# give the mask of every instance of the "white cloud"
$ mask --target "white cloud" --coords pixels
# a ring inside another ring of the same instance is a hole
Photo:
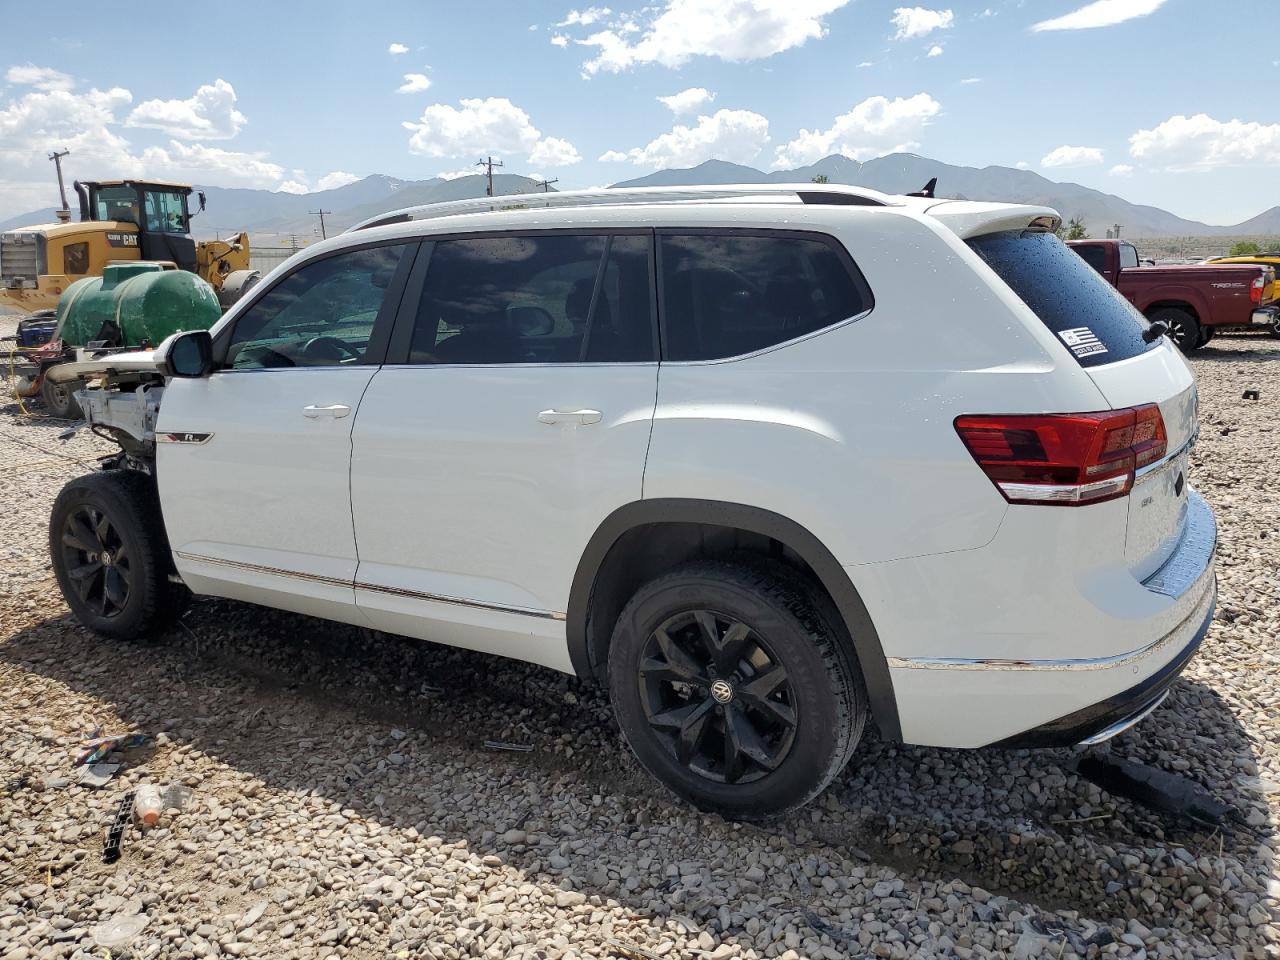
[[[721,109],[711,116],[700,116],[692,127],[678,123],[672,130],[657,137],[644,146],[631,149],[625,153],[611,150],[600,156],[602,162],[613,162],[625,159],[637,164],[656,167],[692,167],[711,158],[745,164],[755,158],[769,141],[768,122],[764,116],[750,111]]]
[[[894,39],[901,40],[924,36],[937,29],[950,29],[954,23],[954,15],[951,9],[937,10],[920,7],[901,7],[894,10],[891,22],[896,29]]]
[[[142,155],[149,171],[157,168],[162,175],[166,172],[184,171],[182,178],[189,180],[207,180],[212,178],[220,182],[233,185],[260,186],[283,178],[284,168],[268,160],[264,153],[230,151],[198,144],[185,144],[172,139],[167,148],[147,148]]]
[[[1108,173],[1113,176],[1124,177],[1132,176],[1135,167],[1126,164],[1118,164],[1111,167]]]
[[[449,171],[442,171],[436,174],[436,177],[445,180],[450,180],[459,179],[463,177],[478,175],[480,171],[480,167],[475,166]]]
[[[942,46],[936,44],[931,46],[927,53],[927,57],[932,58],[942,55],[944,51]]]
[[[550,40],[551,44],[558,47],[563,48],[567,47],[569,43],[569,39],[566,35],[560,34],[554,34]]]
[[[321,191],[339,188],[362,179],[354,174],[343,171],[334,171],[320,178],[317,182],[316,186],[316,190]]]
[[[462,99],[459,107],[438,103],[427,106],[418,122],[405,122],[401,125],[412,132],[408,146],[412,153],[430,157],[456,157],[471,154],[492,154],[496,156],[519,153],[529,153],[529,162],[543,165],[576,163],[581,159],[576,150],[567,140],[551,137],[544,138],[527,113],[508,99],[492,97],[484,99]]]
[[[576,148],[566,140],[553,137],[545,137],[537,142],[529,154],[528,162],[551,168],[576,164],[582,159]]]
[[[677,115],[694,112],[707,106],[715,99],[715,94],[702,87],[691,87],[670,96],[658,96],[656,99]]]
[[[961,79],[960,84],[967,85],[976,84],[981,82],[981,78],[977,77],[969,77]]]
[[[392,42],[388,48],[388,53],[391,55],[401,55],[409,52],[409,47],[399,42]]]
[[[1280,123],[1265,124],[1238,120],[1220,121],[1202,113],[1190,117],[1178,115],[1169,118],[1152,129],[1142,129],[1131,136],[1129,153],[1134,158],[1155,166],[1178,171],[1206,170],[1214,168],[1253,165],[1280,166]]]
[[[863,61],[858,64],[858,68],[868,68],[874,66],[873,62],[869,61]]]
[[[625,162],[629,159],[627,153],[616,150],[608,150],[597,159],[601,162]]]
[[[808,164],[836,153],[858,160],[864,160],[890,153],[914,149],[925,127],[941,110],[941,105],[926,92],[907,98],[888,99],[882,96],[874,96],[861,101],[847,113],[836,117],[828,130],[801,130],[796,138],[777,148],[774,168],[787,168]]]
[[[277,185],[276,192],[281,192],[293,194],[305,194],[309,192],[309,188],[303,183],[293,180],[286,180]]]
[[[656,63],[675,68],[698,56],[712,56],[734,63],[764,58],[797,47],[826,33],[823,17],[846,5],[851,0],[666,0],[660,11],[642,27],[633,19],[624,17],[609,23],[606,28],[575,42],[598,49],[596,55],[584,64],[584,76],[602,71],[618,73],[638,64]]]
[[[1031,168],[1031,164],[1026,161],[1018,161],[1015,165],[1016,169],[1023,170],[1028,170]]]
[[[1100,148],[1064,145],[1056,148],[1042,158],[1040,165],[1045,168],[1067,168],[1080,167],[1101,164],[1104,158],[1103,152]]]
[[[588,26],[602,20],[613,12],[608,7],[589,7],[583,10],[571,10],[563,21],[555,25],[561,27],[576,25]]]
[[[1096,0],[1065,15],[1035,23],[1031,29],[1038,32],[1046,31],[1085,29],[1109,26],[1151,14],[1164,5],[1167,0]]]
[[[128,116],[125,126],[156,129],[172,137],[190,140],[207,140],[228,139],[236,136],[247,120],[236,108],[237,96],[231,84],[220,78],[211,83],[200,86],[192,97],[181,100],[176,99],[168,100],[153,99],[139,104]]]
[[[7,70],[5,77],[6,83],[22,86],[30,86],[42,91],[68,91],[74,87],[74,82],[70,76],[53,68],[43,67],[28,63],[24,65],[14,65]]]
[[[405,82],[397,88],[396,93],[408,94],[425,91],[430,88],[432,82],[426,75],[418,73],[408,73],[403,75]]]

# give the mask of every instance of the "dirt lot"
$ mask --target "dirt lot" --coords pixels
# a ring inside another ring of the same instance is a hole
[[[1280,605],[1280,505],[1274,471],[1280,458],[1280,343],[1264,337],[1220,337],[1197,357],[1203,424],[1193,480],[1215,506],[1220,524],[1220,611],[1201,652],[1158,713],[1104,749],[1192,777],[1241,813],[1226,832],[1187,826],[1106,794],[1072,772],[1076,751],[964,752],[896,746],[868,738],[836,785],[802,814],[762,829],[701,815],[666,795],[631,761],[600,692],[550,671],[224,601],[199,602],[160,645],[109,645],[69,620],[47,563],[46,518],[57,489],[111,448],[85,433],[65,445],[55,438],[63,425],[0,400],[0,960],[105,955],[94,943],[105,922],[133,916],[146,925],[116,956],[157,957],[713,957],[1280,957]],[[124,791],[142,782],[190,785],[192,804],[147,833],[130,827],[119,862],[102,863],[103,834]],[[100,791],[76,784],[71,758],[84,730],[154,733],[155,742],[127,753],[127,769]],[[529,745],[529,753],[486,749],[486,739]]]

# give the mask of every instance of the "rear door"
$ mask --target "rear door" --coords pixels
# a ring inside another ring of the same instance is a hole
[[[371,379],[353,433],[352,506],[360,557],[356,594],[361,611],[379,628],[570,669],[563,622],[572,577],[590,536],[613,510],[640,497],[658,376],[650,231],[471,236],[425,244],[410,284],[387,364]]]
[[[1058,338],[1094,382],[1113,409],[1158,403],[1167,436],[1166,459],[1139,474],[1130,497],[1125,562],[1136,579],[1146,579],[1172,554],[1183,532],[1188,506],[1188,449],[1199,429],[1195,377],[1182,355],[1166,336],[1148,342],[1142,337],[1149,324],[1142,315],[1078,256],[1051,234],[1013,231],[977,237],[968,242]]]
[[[157,468],[166,527],[179,571],[196,592],[227,596],[337,619],[359,621],[353,594],[356,554],[349,493],[351,427],[361,398],[386,351],[387,339],[417,244],[373,245],[309,261],[265,290],[217,339],[223,367],[202,380],[174,379],[167,385],[157,424]]]

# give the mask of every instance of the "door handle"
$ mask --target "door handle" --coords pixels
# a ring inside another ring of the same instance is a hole
[[[590,409],[583,409],[571,411],[564,411],[551,409],[541,411],[538,415],[538,420],[543,423],[550,424],[570,423],[585,425],[601,422],[602,416],[601,411]]]
[[[303,416],[309,419],[329,418],[336,419],[347,417],[352,410],[349,406],[342,404],[333,404],[328,406],[310,405],[303,408]]]

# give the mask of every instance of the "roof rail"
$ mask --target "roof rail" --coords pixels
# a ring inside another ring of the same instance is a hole
[[[518,194],[439,202],[404,208],[361,221],[345,232],[350,232],[397,223],[475,213],[533,208],[574,207],[636,203],[665,203],[757,197],[795,197],[803,204],[887,206],[895,199],[876,191],[839,184],[788,184],[766,183],[760,184],[619,188],[606,188],[533,194]]]

